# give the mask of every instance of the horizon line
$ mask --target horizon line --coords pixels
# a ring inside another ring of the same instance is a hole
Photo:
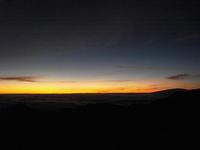
[[[79,93],[81,92],[74,93],[76,92],[72,93],[0,93],[0,95],[73,95],[78,94],[76,95],[81,94],[149,94],[159,92],[170,90],[196,90],[200,89],[200,88],[189,89],[183,88],[167,88],[169,89],[157,90],[150,92],[89,92]]]

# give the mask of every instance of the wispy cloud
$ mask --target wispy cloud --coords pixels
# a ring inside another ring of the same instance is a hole
[[[0,77],[0,80],[5,81],[12,81],[27,82],[38,82],[39,77],[37,76],[7,76],[5,77]]]
[[[171,76],[167,77],[167,79],[174,80],[180,80],[190,77],[192,75],[188,74],[184,73],[185,74],[178,74]]]
[[[56,81],[54,82],[65,83],[80,83],[83,82],[81,83],[88,82],[92,83],[95,82],[106,82],[110,83],[108,82],[115,83],[120,83],[131,82],[134,80],[122,79],[116,79],[114,80],[91,80],[85,81],[87,80],[83,81],[72,81],[74,80],[70,81],[71,80],[67,81]]]
[[[184,35],[180,36],[177,38],[176,39],[177,41],[181,41],[190,40],[200,39],[200,34],[192,34],[188,35]]]
[[[121,70],[136,71],[147,71],[158,70],[162,70],[165,68],[162,66],[157,66],[153,65],[155,66],[147,65],[140,66],[134,65],[129,66],[123,65],[119,65],[115,67]]]
[[[194,76],[200,78],[200,74],[197,74]]]
[[[75,81],[71,80],[73,81],[58,81],[59,83],[77,83],[79,81]],[[57,81],[56,81],[56,82],[57,82]]]
[[[121,79],[123,80],[103,80],[106,82],[121,82],[119,83],[124,82],[132,82],[134,80],[125,80]]]

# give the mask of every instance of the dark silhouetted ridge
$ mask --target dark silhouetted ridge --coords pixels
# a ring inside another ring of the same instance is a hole
[[[194,142],[198,134],[197,130],[199,129],[199,107],[198,102],[200,99],[200,89],[193,90],[174,89],[149,94],[151,95],[164,94],[169,96],[150,96],[149,103],[128,103],[128,105],[119,105],[114,102],[117,96],[110,96],[102,95],[107,102],[100,103],[98,102],[85,104],[74,107],[60,107],[61,103],[57,107],[55,102],[50,105],[47,103],[41,104],[51,107],[55,106],[56,109],[44,109],[37,104],[25,102],[27,103],[0,103],[0,110],[0,121],[1,137],[3,137],[3,144],[12,149],[30,149],[28,150],[37,149],[93,149],[97,150],[108,149],[134,149],[138,146],[141,147],[152,148],[159,147],[159,145],[170,148],[175,145],[179,146],[188,143],[191,139]],[[120,100],[131,99],[134,101],[135,96],[120,95]],[[95,101],[95,95],[87,97]],[[189,144],[194,147],[195,143]],[[102,99],[97,96],[98,101]],[[37,105],[37,107],[33,107],[32,105]],[[82,96],[78,96],[81,100]]]

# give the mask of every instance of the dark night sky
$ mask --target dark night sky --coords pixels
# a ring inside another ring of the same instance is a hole
[[[103,0],[100,1],[74,0],[0,0],[0,93],[9,92],[27,92],[22,88],[31,86],[34,90],[30,92],[40,92],[41,88],[48,86],[56,86],[56,88],[49,89],[58,92],[106,92],[106,90],[116,92],[149,91],[158,89],[179,87],[188,88],[195,88],[200,87],[200,1],[166,0],[145,0],[131,1]],[[13,90],[6,90],[5,87],[9,87]],[[16,85],[24,86],[18,88]]]

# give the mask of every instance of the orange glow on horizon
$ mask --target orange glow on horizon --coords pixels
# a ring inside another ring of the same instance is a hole
[[[98,82],[89,82],[69,83],[61,83],[59,82],[55,83],[47,82],[43,83],[39,82],[33,83],[19,83],[15,82],[17,83],[4,83],[0,85],[0,94],[60,94],[81,93],[149,93],[167,89],[174,88],[183,88],[188,89],[197,88],[199,87],[192,84],[182,84],[176,85],[168,83],[164,84],[165,86],[161,85],[157,86],[147,83],[134,83],[130,82],[126,83],[118,83]]]

